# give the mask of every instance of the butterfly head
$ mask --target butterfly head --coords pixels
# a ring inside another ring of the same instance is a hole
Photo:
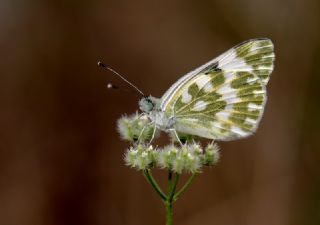
[[[139,106],[140,110],[146,113],[148,113],[154,110],[156,106],[157,102],[156,104],[156,98],[152,97],[153,96],[149,96],[147,97],[143,97],[139,102]]]

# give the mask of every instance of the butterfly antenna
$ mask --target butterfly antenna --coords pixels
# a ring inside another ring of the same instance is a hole
[[[134,89],[130,89],[130,90],[124,87],[115,85],[114,84],[109,82],[107,85],[108,90],[109,89],[113,89],[118,90],[116,89],[127,92],[132,92],[136,93],[136,90]]]
[[[98,66],[102,67],[110,71],[119,77],[128,84],[132,87],[140,94],[143,96],[145,96],[143,92],[133,84],[129,81],[123,76],[119,73],[110,67],[99,61],[98,64]],[[109,88],[114,88],[114,87],[111,83],[111,87],[109,84],[108,87]],[[116,89],[118,88],[117,86]]]

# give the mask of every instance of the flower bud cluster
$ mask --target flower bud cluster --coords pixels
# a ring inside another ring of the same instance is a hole
[[[158,156],[158,151],[153,149],[152,145],[148,146],[139,145],[135,147],[130,147],[125,154],[124,159],[126,165],[133,167],[139,170],[143,170],[145,169],[152,168],[156,163]]]
[[[219,147],[215,144],[209,144],[204,150],[200,145],[195,143],[196,144],[188,144],[178,147],[174,145],[170,145],[166,146],[162,149],[154,149],[150,146],[137,145],[136,147],[131,147],[126,153],[124,158],[127,165],[135,168],[139,170],[147,169],[156,166],[162,169],[167,169],[175,172],[180,174],[183,172],[192,172],[190,173],[200,172],[203,166],[212,166],[216,164],[219,158]]]
[[[199,171],[202,165],[201,164],[202,149],[198,145],[194,144],[190,145],[185,145],[180,148],[179,148],[175,146],[167,146],[162,150],[160,151],[158,159],[158,164],[161,168],[171,170],[175,172],[180,174],[184,171],[193,173]]]
[[[149,120],[146,116],[140,115],[136,113],[130,116],[123,116],[119,119],[117,124],[118,126],[118,132],[119,132],[122,139],[132,142],[135,142],[139,140],[139,144],[140,143],[148,142],[151,138],[154,132],[155,127],[154,126]],[[156,135],[159,133],[157,132],[154,134]]]

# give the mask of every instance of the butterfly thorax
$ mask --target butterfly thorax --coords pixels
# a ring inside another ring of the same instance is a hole
[[[159,110],[155,110],[151,112],[150,111],[149,117],[152,122],[156,125],[156,127],[160,129],[160,130],[167,131],[170,129],[172,129],[175,123],[175,119],[173,116],[169,116],[163,111]]]
[[[152,123],[154,123],[158,129],[159,128],[161,130],[166,131],[169,129],[173,128],[175,121],[173,116],[167,114],[165,111],[161,110],[160,105],[160,99],[152,97],[153,96],[149,96],[147,97],[143,97],[139,102],[139,106],[140,110],[147,114]]]

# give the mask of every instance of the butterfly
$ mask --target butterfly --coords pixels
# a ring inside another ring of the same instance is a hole
[[[223,141],[243,138],[249,136],[255,132],[263,114],[267,98],[266,86],[273,70],[275,57],[273,44],[271,40],[267,38],[257,38],[248,40],[237,45],[227,51],[216,58],[183,76],[170,87],[161,98],[157,98],[150,96],[142,98],[139,102],[139,108],[150,120],[154,125],[155,130],[159,129],[166,132],[172,132],[178,137],[178,133],[187,134],[208,139],[219,140]]]

